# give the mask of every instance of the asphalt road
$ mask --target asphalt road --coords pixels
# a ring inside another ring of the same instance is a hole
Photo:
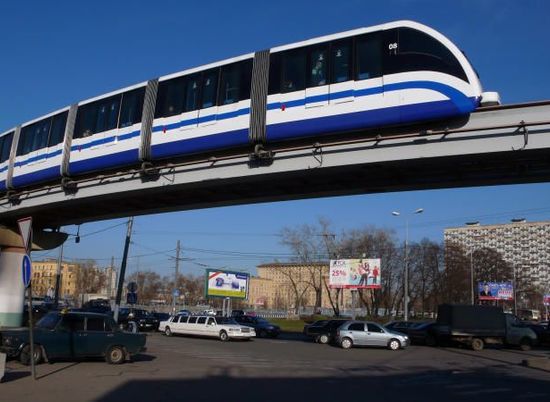
[[[147,338],[147,352],[134,358],[133,362],[117,366],[109,365],[100,360],[81,362],[58,362],[37,366],[38,380],[32,380],[28,368],[9,360],[4,382],[0,384],[0,402],[32,401],[167,401],[268,402],[301,401],[305,402],[376,401],[524,401],[550,401],[550,373],[521,366],[522,360],[531,357],[550,356],[549,349],[526,352],[509,349],[493,349],[480,352],[455,348],[433,348],[414,346],[396,352],[383,349],[359,348],[347,350],[305,341],[299,336],[285,336],[281,339],[258,339],[248,342],[221,342],[217,340],[182,337],[168,337],[155,333]]]

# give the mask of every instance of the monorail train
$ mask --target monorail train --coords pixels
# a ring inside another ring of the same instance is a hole
[[[117,169],[165,159],[252,145],[397,125],[404,125],[468,114],[485,102],[498,102],[498,94],[483,92],[477,75],[465,56],[451,41],[431,28],[412,21],[397,22],[335,34],[245,55],[151,80],[84,101],[29,122],[0,134],[0,191],[17,190],[100,171]]]

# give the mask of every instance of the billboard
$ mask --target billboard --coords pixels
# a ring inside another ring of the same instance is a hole
[[[478,294],[479,300],[514,300],[514,295],[513,286],[511,282],[478,282]]]
[[[205,294],[206,297],[228,297],[240,299],[247,299],[248,295],[249,279],[249,274],[245,273],[207,269],[206,273]]]
[[[550,306],[550,294],[545,294],[543,297],[543,304],[546,306]]]
[[[329,288],[367,289],[376,289],[381,288],[381,259],[343,259],[339,260],[330,260],[329,284]]]

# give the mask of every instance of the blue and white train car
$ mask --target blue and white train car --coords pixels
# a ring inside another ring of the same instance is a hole
[[[64,109],[54,112],[26,123],[21,127],[14,160],[11,184],[14,188],[19,188],[28,186],[37,183],[52,181],[61,177],[61,172],[60,168],[62,163],[63,145],[67,123],[67,119],[69,108]]]
[[[11,150],[15,131],[15,129],[13,129],[0,134],[0,192],[5,192],[7,189],[7,182],[9,169],[10,157]]]
[[[253,54],[243,56],[170,75],[159,79],[151,142],[151,155],[153,159],[165,158],[241,146],[248,144],[251,82]]]
[[[139,163],[139,151],[141,142],[142,114],[146,87],[146,83],[142,83],[130,87],[93,98],[79,103],[71,142],[68,175],[80,175],[105,169],[110,169]]]
[[[285,140],[300,137],[404,124],[446,118],[470,113],[478,106],[482,93],[481,85],[475,72],[463,54],[452,42],[436,31],[421,24],[410,21],[399,21],[378,26],[350,31],[271,49],[269,94],[267,104],[267,141]]]
[[[447,38],[433,29],[412,21],[396,22],[335,34],[245,55],[166,76],[93,98],[25,124],[19,129],[6,132],[0,136],[0,191],[24,188],[66,177],[77,177],[95,172],[135,166],[143,162],[156,164],[159,160],[214,152],[296,139],[418,123],[467,115],[480,105],[498,103],[498,94],[483,92],[476,73],[462,52]],[[10,146],[14,138],[18,139],[17,147]]]

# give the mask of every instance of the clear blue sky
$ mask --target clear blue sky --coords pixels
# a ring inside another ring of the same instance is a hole
[[[426,24],[440,31],[464,50],[479,73],[485,89],[499,91],[504,104],[550,99],[550,50],[548,46],[550,3],[544,0],[387,1],[235,1],[231,2],[177,1],[36,1],[8,1],[0,3],[0,131],[80,100],[172,72],[237,55],[318,36],[399,19],[412,19]],[[166,254],[146,255],[158,250],[174,250],[177,239],[182,241],[185,256],[195,260],[183,263],[182,272],[201,273],[200,264],[253,271],[256,264],[277,258],[284,260],[289,251],[280,246],[277,235],[282,227],[316,222],[318,215],[333,221],[334,232],[371,225],[395,229],[400,238],[404,236],[403,220],[391,216],[391,210],[410,211],[422,206],[426,213],[412,218],[410,234],[413,241],[425,237],[441,242],[444,227],[461,225],[468,220],[479,220],[483,223],[500,223],[519,216],[532,220],[550,220],[550,184],[538,184],[414,192],[330,198],[222,208],[140,217],[136,219],[129,269],[154,269],[163,275],[172,272],[174,262]],[[120,262],[125,232],[122,225],[96,234],[83,237],[80,244],[66,243],[66,256],[73,258],[94,258],[105,266],[112,255]],[[86,223],[80,230],[83,235],[106,229],[125,220]],[[34,253],[33,258],[58,255],[56,250],[49,253]],[[199,253],[188,248],[217,251]],[[252,256],[238,255],[243,252],[256,254]],[[77,227],[67,227],[74,234]]]

